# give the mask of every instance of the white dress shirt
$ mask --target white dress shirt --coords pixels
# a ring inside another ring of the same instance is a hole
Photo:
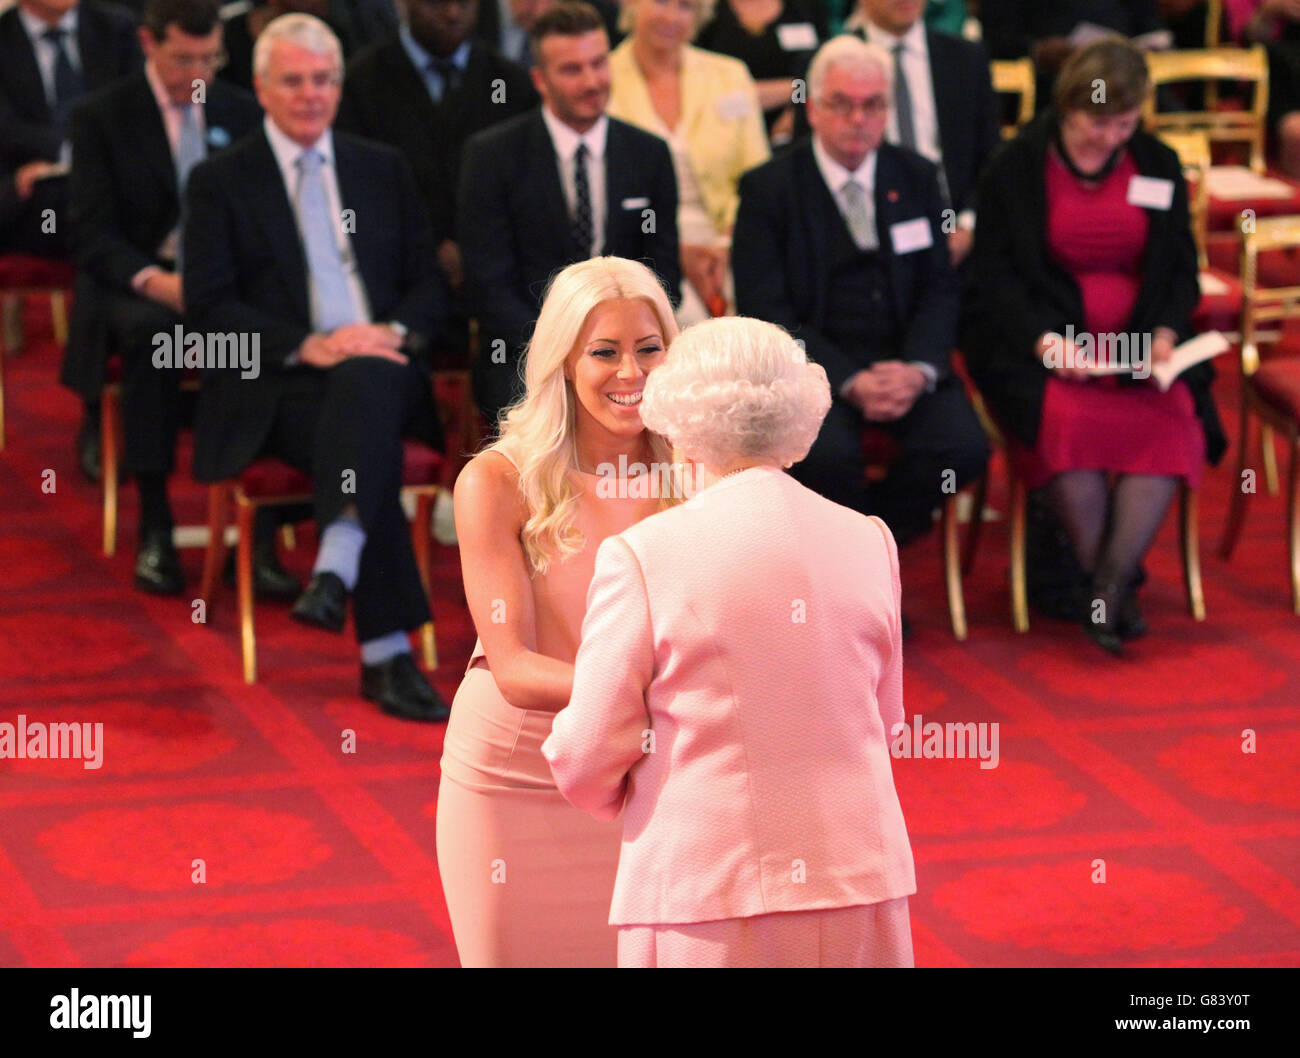
[[[347,281],[359,319],[371,321],[369,305],[348,234],[344,231],[341,198],[336,174],[331,130],[327,130],[310,149],[319,152],[324,158],[321,170],[331,215],[334,221],[335,236],[347,277]],[[296,202],[299,177],[297,161],[306,150],[282,132],[268,115],[264,119],[264,129],[283,178],[287,196],[292,207]]]
[[[871,151],[856,170],[851,171],[831,157],[823,147],[819,137],[813,135],[813,153],[821,174],[841,213],[847,219],[843,189],[850,180],[855,181],[863,188],[864,205],[875,224],[875,205],[874,196],[877,161],[877,151]],[[932,392],[937,382],[937,372],[933,365],[922,361],[910,361],[911,365],[919,369],[926,377],[926,392]],[[839,393],[842,397],[847,394],[856,375],[852,375],[841,387]],[[879,227],[877,223],[877,238],[880,242]]]
[[[575,156],[579,143],[585,143],[588,151],[586,166],[589,190],[591,199],[593,244],[589,255],[598,255],[605,244],[606,210],[606,186],[605,157],[608,123],[608,117],[604,115],[585,133],[580,134],[555,116],[546,104],[540,108],[556,154],[562,188],[571,218],[576,208]]]

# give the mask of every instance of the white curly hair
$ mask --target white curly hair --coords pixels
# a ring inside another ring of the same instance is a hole
[[[665,360],[646,380],[640,411],[645,427],[670,439],[680,451],[711,469],[722,469],[742,459],[761,459],[788,466],[805,458],[831,405],[831,391],[824,368],[808,360],[805,351],[782,327],[747,317],[724,317],[701,322],[684,330],[672,344]]]

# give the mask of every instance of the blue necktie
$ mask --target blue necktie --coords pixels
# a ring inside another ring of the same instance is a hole
[[[71,106],[84,92],[84,84],[80,72],[74,67],[64,42],[69,31],[59,27],[52,27],[42,34],[43,39],[50,43],[55,49],[53,118],[56,125],[66,125]]]
[[[296,163],[299,173],[296,203],[298,222],[308,265],[313,327],[318,332],[330,332],[344,325],[363,320],[348,283],[347,272],[341,255],[321,169],[324,159],[318,151],[309,150],[302,153]]]
[[[181,219],[178,223],[178,234],[176,242],[176,271],[183,271],[184,198],[188,177],[193,167],[206,158],[206,146],[198,124],[198,109],[196,104],[172,104],[181,115],[180,129],[174,161],[177,179],[177,188]]]

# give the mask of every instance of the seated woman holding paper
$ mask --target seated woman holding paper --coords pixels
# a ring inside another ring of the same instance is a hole
[[[1227,444],[1210,392],[1213,370],[1208,362],[1190,368],[1165,392],[1149,377],[1151,368],[1169,359],[1177,342],[1191,336],[1190,318],[1199,298],[1197,257],[1189,220],[1186,188],[1177,154],[1140,128],[1140,110],[1147,88],[1146,65],[1137,49],[1117,37],[1084,47],[1066,63],[1055,87],[1055,105],[1032,122],[992,161],[981,182],[978,226],[963,317],[962,346],[972,375],[997,421],[1015,439],[1029,488],[1045,487],[1090,583],[1084,625],[1091,637],[1111,653],[1146,630],[1134,600],[1140,566],[1181,478],[1196,486],[1206,457],[1217,463]],[[1119,375],[1103,370],[1127,364],[1138,369]]]

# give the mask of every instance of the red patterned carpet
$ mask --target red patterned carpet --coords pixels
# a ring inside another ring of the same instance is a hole
[[[128,490],[121,552],[110,561],[98,553],[98,492],[74,469],[71,442],[80,408],[54,381],[58,357],[39,306],[28,313],[29,348],[6,364],[8,446],[0,458],[0,722],[103,722],[103,768],[87,771],[80,761],[0,760],[0,966],[359,965],[444,966],[457,964],[435,862],[434,819],[443,729],[391,720],[356,697],[357,664],[353,642],[298,628],[280,604],[258,605],[261,683],[242,684],[232,593],[223,594],[207,625],[193,624],[188,600],[154,600],[131,590],[134,500]],[[1110,660],[1073,628],[1038,619],[1028,636],[1015,636],[1007,619],[1005,531],[993,524],[967,590],[971,639],[958,645],[947,630],[936,548],[931,541],[903,556],[907,608],[917,626],[908,656],[906,711],[927,721],[999,723],[999,767],[982,770],[974,760],[899,760],[895,770],[917,863],[919,893],[911,900],[917,965],[1300,965],[1300,621],[1289,614],[1281,498],[1255,497],[1240,552],[1230,566],[1212,556],[1226,506],[1228,471],[1210,474],[1201,497],[1208,621],[1198,626],[1183,612],[1173,519],[1152,552],[1145,608],[1153,633],[1122,660]],[[436,578],[440,689],[450,701],[473,644],[454,550],[440,550]],[[189,484],[177,508],[180,522],[202,521],[203,491]],[[305,575],[313,546],[308,535],[287,564]],[[196,590],[200,552],[182,553]],[[1234,406],[1230,378],[1219,389],[1225,413]],[[1255,732],[1257,753],[1242,753],[1244,730]]]

